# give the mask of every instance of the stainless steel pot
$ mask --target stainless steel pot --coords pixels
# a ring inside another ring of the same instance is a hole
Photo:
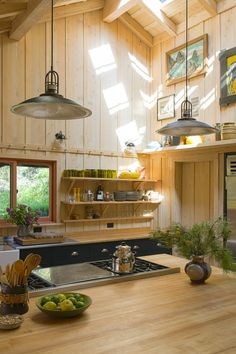
[[[116,250],[113,255],[112,260],[112,271],[119,273],[130,273],[133,271],[135,262],[135,257],[133,252],[132,251],[130,246],[129,246],[124,242],[123,241],[120,245],[116,246]]]

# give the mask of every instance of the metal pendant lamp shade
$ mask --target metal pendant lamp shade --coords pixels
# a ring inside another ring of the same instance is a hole
[[[45,81],[45,92],[37,97],[31,98],[24,101],[11,107],[12,112],[18,115],[41,119],[60,120],[65,120],[85,118],[91,115],[92,113],[90,110],[80,105],[76,102],[72,100],[65,98],[59,94],[59,76],[57,72],[53,70],[53,0],[51,0],[51,70],[46,74]]]
[[[181,105],[181,118],[174,122],[168,124],[156,131],[159,133],[163,135],[178,136],[185,136],[204,135],[211,134],[216,132],[216,128],[215,128],[208,124],[203,122],[199,121],[192,117],[192,103],[188,99],[188,0],[186,0],[186,59],[185,57],[186,63],[185,62],[186,74],[185,73],[186,80],[186,94],[185,99]]]

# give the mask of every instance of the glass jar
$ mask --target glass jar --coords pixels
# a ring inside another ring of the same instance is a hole
[[[87,195],[88,202],[89,201],[93,201],[94,199],[94,193],[90,190],[88,190]]]

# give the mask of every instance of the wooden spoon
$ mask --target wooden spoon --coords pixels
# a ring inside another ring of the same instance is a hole
[[[15,283],[14,281],[15,286],[18,285],[23,285],[22,283],[24,275],[24,264],[23,260],[20,259],[18,260],[14,263],[14,269],[15,275],[14,273],[15,277]]]
[[[34,255],[33,256],[28,263],[28,268],[29,274],[30,274],[32,270],[36,268],[40,263],[41,259],[41,256],[36,254]]]
[[[6,266],[5,273],[6,278],[7,282],[11,285],[9,286],[13,286],[11,276],[10,264],[7,264]]]
[[[31,257],[28,258],[26,263],[24,265],[24,283],[26,283],[28,277],[32,271],[34,269],[40,264],[41,260],[41,256],[36,254],[31,254]]]
[[[34,255],[35,254],[31,253],[27,255],[24,261],[24,265],[26,266],[29,261]]]

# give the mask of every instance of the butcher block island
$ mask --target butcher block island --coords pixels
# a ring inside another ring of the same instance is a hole
[[[235,335],[236,321],[236,304],[235,300],[236,288],[236,280],[234,274],[223,274],[221,270],[213,267],[213,273],[205,285],[192,285],[183,270],[185,263],[185,259],[163,254],[143,257],[144,259],[172,267],[181,266],[181,273],[172,274],[92,287],[80,291],[92,298],[92,304],[81,316],[73,318],[52,318],[39,311],[35,304],[37,293],[30,293],[30,310],[24,317],[24,322],[19,329],[5,331],[1,329],[0,346],[2,354],[72,354],[125,353],[129,354],[150,353],[182,353],[236,353],[236,339]],[[75,283],[75,292],[80,292]]]

